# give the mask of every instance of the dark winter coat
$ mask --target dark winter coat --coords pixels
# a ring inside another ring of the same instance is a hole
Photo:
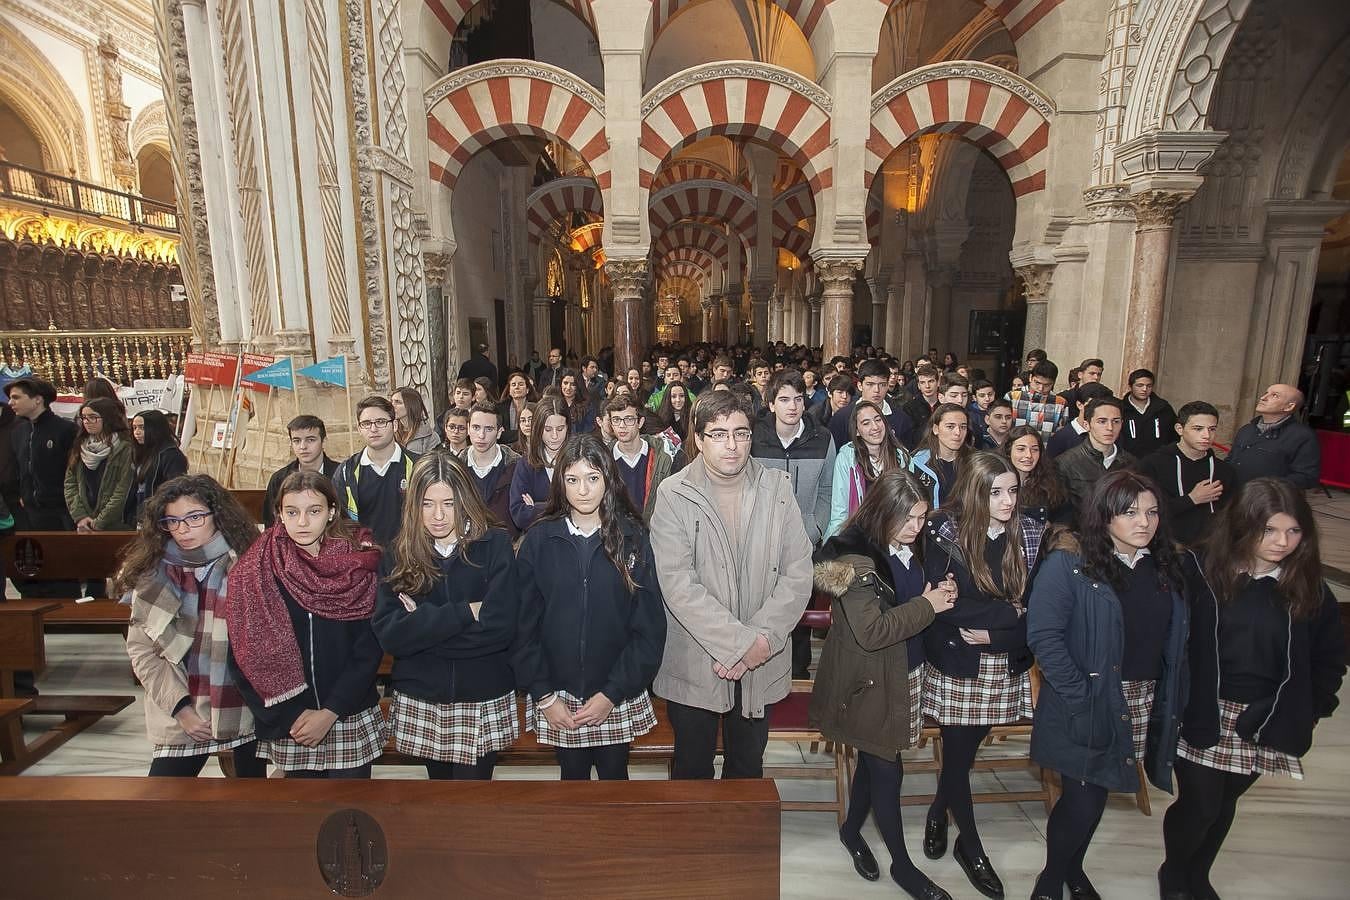
[[[1284,478],[1303,489],[1316,487],[1320,480],[1320,448],[1314,431],[1306,425],[1290,418],[1262,434],[1257,427],[1258,417],[1242,427],[1237,433],[1227,459],[1236,471],[1239,485],[1256,478],[1268,476]]]

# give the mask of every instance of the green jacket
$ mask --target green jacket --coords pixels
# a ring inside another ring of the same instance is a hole
[[[86,517],[92,518],[95,531],[122,530],[125,501],[133,480],[133,455],[131,442],[120,439],[104,463],[96,503],[92,510],[87,503],[85,491],[87,469],[78,458],[67,470],[64,487],[67,508],[73,520],[77,522]]]

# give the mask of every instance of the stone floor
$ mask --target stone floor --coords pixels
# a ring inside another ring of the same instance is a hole
[[[1263,777],[1247,796],[1213,878],[1226,900],[1341,900],[1350,895],[1350,857],[1345,850],[1350,834],[1350,710],[1320,725],[1314,748],[1304,761],[1305,781]],[[115,718],[104,720],[31,769],[26,775],[140,775],[146,771],[150,754],[144,737],[140,690],[131,684],[125,654],[117,636],[51,635],[48,639],[49,669],[39,686],[46,692],[112,692],[136,694],[138,702]],[[1157,897],[1155,872],[1161,856],[1161,823],[1168,796],[1152,791],[1154,815],[1147,818],[1136,810],[1131,797],[1113,796],[1088,858],[1088,872],[1104,895],[1114,900]],[[784,812],[783,817],[781,894],[789,898],[898,896],[898,889],[886,882],[871,884],[858,879],[837,840],[834,816],[824,812]],[[1027,896],[1044,857],[1045,812],[1039,804],[989,804],[976,811],[984,843],[1012,898]],[[1331,498],[1314,497],[1328,577],[1339,596],[1350,600],[1350,494],[1338,493]],[[934,863],[923,858],[918,844],[924,814],[919,806],[904,809],[909,847],[922,869],[957,898],[978,898],[950,856]],[[829,799],[833,790],[831,781],[781,780],[778,785],[784,799]],[[975,775],[975,791],[1034,788],[1029,772]],[[771,745],[769,763],[796,765],[824,762],[796,744]],[[507,768],[498,771],[503,778],[550,778],[556,773],[547,769]],[[419,778],[421,769],[378,766],[376,778]],[[932,792],[933,775],[914,775],[905,782],[905,793]],[[870,825],[865,833],[885,866],[884,846]],[[656,768],[634,768],[634,777],[660,777]],[[220,775],[213,763],[206,774]]]

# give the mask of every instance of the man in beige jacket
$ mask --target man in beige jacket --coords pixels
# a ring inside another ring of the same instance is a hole
[[[667,615],[667,642],[654,689],[666,702],[675,737],[673,778],[713,778],[719,724],[723,732],[724,778],[762,778],[771,705],[788,694],[791,684],[789,638],[808,602],[812,585],[811,548],[787,473],[765,468],[750,458],[751,412],[745,400],[730,392],[710,392],[698,402],[692,429],[700,458],[660,484],[649,524]]]

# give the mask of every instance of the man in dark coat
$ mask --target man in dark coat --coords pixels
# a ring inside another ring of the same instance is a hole
[[[1304,401],[1303,393],[1295,387],[1285,384],[1273,384],[1261,395],[1256,405],[1257,417],[1239,429],[1227,459],[1236,471],[1239,485],[1262,476],[1285,478],[1302,489],[1316,487],[1320,479],[1320,448],[1313,430],[1294,418]]]
[[[498,380],[498,368],[487,358],[488,346],[482,342],[475,346],[473,355],[462,364],[459,370],[458,378],[466,378],[473,380],[482,377],[488,377],[494,386],[500,386]]]

